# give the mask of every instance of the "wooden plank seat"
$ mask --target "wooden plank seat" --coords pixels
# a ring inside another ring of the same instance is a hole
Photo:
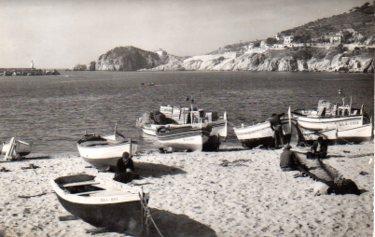
[[[91,181],[78,182],[65,184],[61,186],[65,188],[68,187],[84,186],[87,185],[97,185],[101,183],[94,181],[96,180],[89,180]]]
[[[75,193],[75,195],[81,196],[84,195],[88,195],[97,193],[105,191],[106,190],[91,190],[93,191],[88,191],[79,193]]]
[[[105,145],[109,145],[109,142],[107,141],[87,141],[82,143],[79,145],[87,147],[98,146]]]

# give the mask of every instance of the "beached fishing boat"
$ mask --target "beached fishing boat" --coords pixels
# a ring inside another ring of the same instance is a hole
[[[210,129],[205,127],[201,128],[195,127],[188,125],[178,126],[174,127],[168,126],[162,127],[157,130],[157,138],[161,148],[174,151],[206,151],[217,150],[220,144],[219,139],[215,136],[210,136]]]
[[[160,106],[160,110],[153,113],[147,113],[145,114],[137,120],[137,126],[141,128],[143,132],[143,134],[151,136],[156,136],[156,131],[160,128],[166,125],[180,125],[183,127],[186,125],[190,125],[198,128],[210,126],[211,128],[210,136],[217,136],[223,138],[227,138],[227,116],[225,111],[223,116],[219,117],[216,112],[207,112],[202,109],[198,109],[191,105],[191,108],[183,107],[172,106],[168,105],[169,106]]]
[[[361,142],[370,140],[373,136],[373,127],[372,123],[367,124],[352,128],[346,128],[344,129],[339,127],[335,129],[329,129],[318,131],[311,130],[300,127],[299,129],[304,141],[313,141],[317,140],[319,136],[323,137],[327,140],[334,142]]]
[[[255,147],[260,145],[270,147],[274,146],[275,142],[274,138],[275,132],[271,127],[271,123],[268,121],[263,122],[248,126],[243,125],[242,123],[241,127],[234,127],[233,129],[235,134],[244,147],[251,148]],[[282,119],[282,135],[286,141],[290,136],[290,127],[289,123],[287,119]]]
[[[365,119],[363,111],[363,105],[360,109],[352,108],[351,104],[345,104],[343,99],[343,103],[341,106],[333,105],[329,102],[324,100],[319,100],[317,109],[311,109],[307,110],[301,109],[294,110],[292,113],[292,119],[297,122],[298,126],[307,129],[317,131],[323,130],[342,129],[344,130],[361,126],[365,124]]]
[[[136,142],[131,140],[127,140],[122,137],[119,137],[115,135],[105,136],[103,137],[99,135],[91,134],[85,134],[77,143],[77,147],[80,155],[84,160],[98,168],[103,168],[111,166],[116,166],[118,161],[122,156],[124,152],[128,152],[131,156],[135,154],[138,146]]]
[[[260,123],[250,126],[241,125],[241,127],[234,127],[233,129],[235,134],[244,147],[250,147],[248,148],[255,147],[261,145],[266,145],[270,146],[274,144],[274,132],[271,128],[271,125],[269,121],[264,122]]]
[[[85,174],[77,174],[75,175],[59,177],[51,181],[52,187],[58,199],[64,208],[73,215],[94,226],[99,227],[103,227],[111,231],[124,232],[138,236],[142,230],[142,223],[143,219],[142,212],[142,206],[141,202],[147,203],[148,195],[135,190],[124,184],[102,179],[99,179],[94,176]]]
[[[16,139],[17,138],[13,137],[7,142],[2,143],[1,154],[5,155],[4,156],[4,160],[9,160],[18,159],[30,154],[32,145],[31,143]]]

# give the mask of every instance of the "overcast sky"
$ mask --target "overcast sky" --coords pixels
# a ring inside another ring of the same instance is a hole
[[[117,0],[103,1],[88,0],[62,1],[19,0],[15,1],[0,0],[0,67],[28,67],[32,58],[37,68],[55,68],[70,67],[78,63],[87,63],[114,47],[131,45],[148,50],[155,50],[162,48],[173,54],[181,56],[203,54],[209,52],[227,44],[263,38],[274,35],[278,32],[303,24],[316,19],[342,13],[355,6],[359,6],[369,0],[251,0],[190,0],[135,0],[121,1]]]

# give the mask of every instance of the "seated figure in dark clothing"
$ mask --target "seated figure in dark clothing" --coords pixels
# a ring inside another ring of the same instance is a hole
[[[117,168],[115,174],[114,180],[117,181],[125,183],[132,181],[134,179],[140,178],[139,177],[139,175],[134,172],[135,170],[133,161],[128,152],[124,152],[121,159],[118,160],[117,164]]]
[[[281,115],[276,114],[272,114],[272,116],[267,120],[270,122],[271,126],[271,128],[274,132],[275,148],[279,148],[280,146],[284,144],[284,135],[283,135],[281,119],[280,120]]]
[[[290,150],[291,148],[291,146],[289,144],[285,146],[280,156],[280,168],[284,171],[289,171],[296,170],[297,163],[297,159],[294,152]]]
[[[307,158],[326,158],[327,156],[328,145],[326,140],[321,136],[320,135],[316,141],[315,140],[311,148],[311,152],[308,152],[307,154]]]

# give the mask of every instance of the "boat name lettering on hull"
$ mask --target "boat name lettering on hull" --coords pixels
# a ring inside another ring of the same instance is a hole
[[[112,197],[108,198],[100,198],[100,201],[103,202],[111,202],[119,200],[118,199],[118,197]]]

